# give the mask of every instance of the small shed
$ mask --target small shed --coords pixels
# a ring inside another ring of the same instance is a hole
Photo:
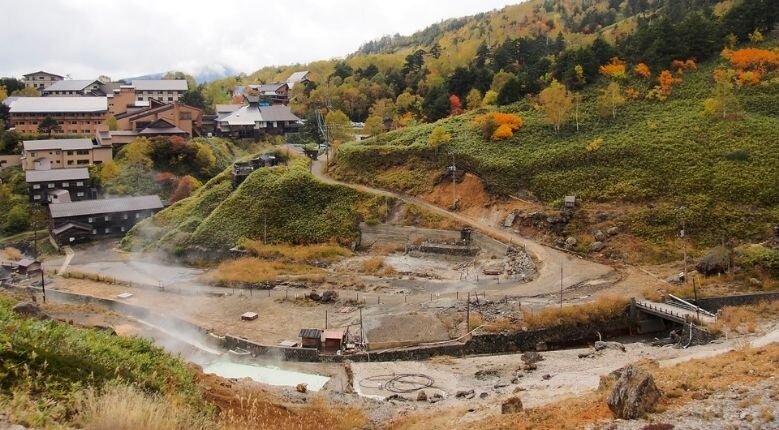
[[[346,329],[340,328],[335,328],[333,329],[327,329],[323,332],[322,336],[323,348],[324,352],[329,353],[334,353],[340,350],[343,343],[346,332]]]
[[[567,209],[574,209],[576,205],[576,196],[568,195],[570,196],[565,196],[564,201],[564,208]]]
[[[17,262],[18,268],[18,273],[23,275],[27,275],[37,273],[41,271],[41,263],[37,260],[29,258],[25,258]]]
[[[305,328],[300,330],[299,337],[301,337],[301,346],[305,348],[312,348],[319,349],[321,344],[321,330],[312,328]]]

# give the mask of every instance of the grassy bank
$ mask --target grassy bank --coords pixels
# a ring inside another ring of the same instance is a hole
[[[380,219],[384,202],[380,198],[363,194],[346,187],[320,182],[309,173],[308,160],[299,158],[291,161],[288,166],[260,169],[254,172],[234,191],[231,186],[231,170],[227,169],[206,184],[189,198],[182,200],[132,229],[122,243],[125,249],[142,249],[159,246],[176,252],[191,246],[225,250],[241,244],[245,239],[277,243],[307,244],[331,242],[347,244],[357,235],[359,220]]]
[[[344,179],[412,193],[426,192],[431,178],[443,174],[454,156],[458,167],[479,175],[493,195],[504,196],[526,191],[552,207],[566,195],[577,195],[586,203],[609,203],[636,207],[623,220],[637,236],[659,242],[677,233],[681,214],[674,209],[684,205],[687,226],[694,239],[706,243],[716,243],[724,237],[759,238],[768,234],[770,224],[779,222],[779,171],[776,167],[779,151],[776,131],[779,127],[779,114],[771,107],[779,92],[779,80],[767,80],[756,86],[736,89],[736,98],[743,114],[727,120],[703,116],[703,101],[711,96],[713,63],[701,65],[698,71],[685,73],[669,99],[664,102],[642,99],[628,102],[617,110],[616,118],[603,119],[597,115],[597,99],[601,89],[598,84],[582,92],[578,133],[572,119],[557,136],[531,98],[500,109],[517,114],[525,120],[525,126],[512,137],[502,141],[485,140],[474,120],[484,109],[429,124],[400,129],[360,143],[342,145],[336,157],[334,173]],[[428,145],[428,138],[435,127],[442,127],[451,137],[450,142],[436,149]],[[629,78],[621,83],[645,94],[648,83],[635,78]]]

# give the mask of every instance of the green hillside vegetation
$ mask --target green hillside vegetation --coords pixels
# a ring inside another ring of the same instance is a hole
[[[10,310],[16,300],[0,294],[0,384],[0,408],[14,422],[38,428],[54,428],[72,419],[79,412],[85,391],[89,389],[101,390],[105,387],[116,384],[131,385],[149,395],[158,395],[187,406],[193,417],[200,413],[205,416],[214,412],[200,396],[193,373],[182,360],[173,357],[147,340],[119,337],[100,330],[78,329],[59,322],[21,317]]]
[[[563,196],[573,194],[589,202],[627,202],[641,208],[626,220],[634,234],[660,242],[676,234],[681,216],[674,209],[685,205],[687,225],[695,240],[710,243],[730,238],[760,238],[769,233],[769,224],[779,222],[779,169],[776,164],[779,159],[779,114],[774,107],[779,95],[779,78],[776,72],[764,76],[760,84],[735,89],[734,113],[725,119],[704,114],[704,100],[712,96],[715,61],[701,65],[698,70],[683,73],[666,102],[645,99],[655,82],[631,75],[618,82],[624,88],[638,91],[638,97],[617,108],[615,119],[609,112],[603,117],[598,114],[598,99],[608,82],[583,89],[577,133],[573,113],[557,135],[538,106],[538,99],[531,96],[509,106],[481,108],[431,124],[415,126],[390,132],[364,142],[341,145],[336,157],[334,173],[345,179],[408,192],[424,192],[431,187],[424,172],[444,172],[454,153],[458,167],[479,175],[493,194],[505,196],[527,190],[550,206],[555,206]],[[524,126],[511,137],[500,141],[485,139],[475,121],[477,115],[496,110],[518,114],[524,119]],[[449,142],[436,146],[430,144],[430,135],[437,128],[442,128],[450,137]]]
[[[301,244],[335,242],[348,245],[358,232],[358,221],[378,219],[383,213],[384,201],[377,197],[363,194],[346,187],[322,183],[310,174],[307,159],[295,158],[286,166],[259,169],[254,172],[235,190],[231,190],[231,170],[227,169],[207,183],[190,197],[180,201],[132,229],[122,242],[123,247],[136,249],[157,246],[174,251],[193,246],[225,250],[238,245],[245,239],[262,241],[267,233],[267,242]]]

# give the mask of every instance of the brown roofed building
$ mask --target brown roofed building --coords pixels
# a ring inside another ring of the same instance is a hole
[[[116,145],[121,145],[129,142],[138,137],[169,136],[174,135],[189,138],[200,134],[202,124],[203,110],[178,102],[164,104],[153,100],[148,108],[138,109],[131,109],[126,112],[115,115],[118,131],[110,131],[112,143]]]

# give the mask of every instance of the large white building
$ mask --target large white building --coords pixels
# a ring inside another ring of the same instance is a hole
[[[186,80],[132,80],[131,85],[135,91],[137,101],[147,101],[152,98],[165,103],[179,101],[184,94],[188,89],[188,85]]]

